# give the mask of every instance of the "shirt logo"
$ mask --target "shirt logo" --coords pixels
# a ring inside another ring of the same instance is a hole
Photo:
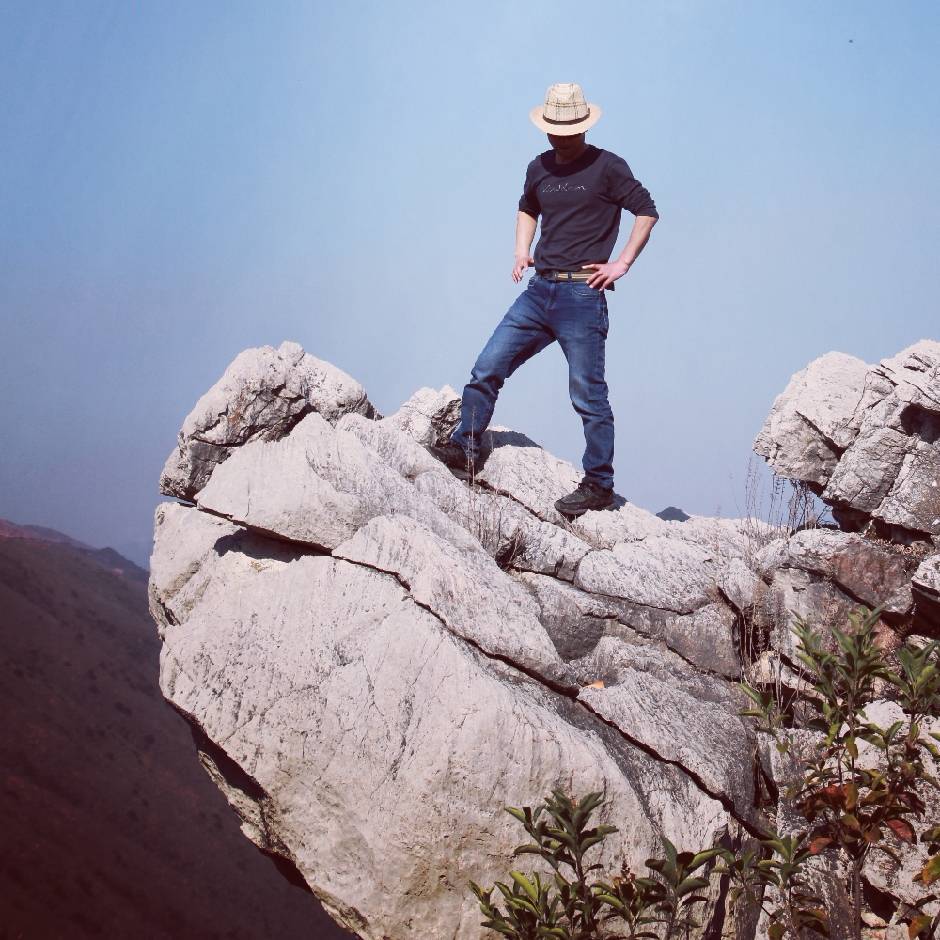
[[[586,191],[586,187],[582,184],[572,185],[567,182],[559,183],[548,183],[544,184],[540,191],[542,194],[548,193],[567,192]]]

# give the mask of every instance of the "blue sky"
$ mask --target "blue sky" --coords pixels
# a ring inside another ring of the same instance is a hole
[[[4,2],[0,4],[0,337],[3,341],[0,516],[57,527],[96,545],[110,544],[143,561],[147,554],[159,472],[184,416],[241,348],[293,339],[356,376],[386,414],[421,385],[462,387],[477,353],[519,290],[510,280],[515,210],[527,162],[548,145],[526,116],[554,81],[577,81],[606,112],[587,140],[623,155],[656,200],[662,219],[642,257],[610,298],[607,374],[617,429],[616,489],[639,506],[731,515],[742,509],[751,440],[791,373],[832,348],[876,361],[925,336],[938,338],[940,5],[933,2],[696,2],[476,3]],[[582,425],[568,402],[566,364],[556,344],[506,382],[493,420],[525,431],[558,455],[580,462]],[[618,251],[633,218],[625,215]]]

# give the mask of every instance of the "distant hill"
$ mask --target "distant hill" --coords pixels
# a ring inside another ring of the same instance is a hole
[[[255,940],[332,940],[351,936],[334,925],[309,892],[290,883],[240,832],[236,817],[197,761],[188,724],[164,701],[157,687],[159,643],[147,606],[147,573],[111,549],[94,549],[57,531],[0,521],[0,709],[4,727],[0,739],[1,826],[4,850],[0,855],[0,904],[3,938],[90,938],[117,937]]]
[[[37,525],[19,525],[5,519],[0,519],[0,538],[20,538],[68,544],[78,548],[93,550],[91,546],[54,529]]]
[[[661,519],[665,521],[675,521],[682,522],[686,521],[691,517],[681,509],[673,506],[669,506],[655,514]]]
[[[19,525],[0,518],[0,540],[12,538],[66,545],[86,554],[92,560],[116,573],[145,584],[148,582],[149,573],[111,548],[96,549],[55,529],[36,525]]]

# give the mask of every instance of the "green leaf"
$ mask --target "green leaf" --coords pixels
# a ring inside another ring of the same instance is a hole
[[[676,887],[676,896],[681,897],[698,889],[707,887],[709,883],[707,879],[697,878],[686,878]]]
[[[522,809],[513,807],[504,807],[505,811],[524,824],[527,820],[524,812]]]
[[[712,848],[695,854],[691,860],[689,867],[689,871],[694,871],[705,863],[723,852],[722,848]]]

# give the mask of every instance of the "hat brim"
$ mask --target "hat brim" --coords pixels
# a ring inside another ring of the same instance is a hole
[[[592,103],[588,103],[588,115],[583,120],[575,124],[556,124],[545,120],[543,116],[544,105],[539,105],[531,109],[529,116],[533,124],[542,131],[555,136],[572,136],[582,133],[597,123],[603,112],[599,105]]]

